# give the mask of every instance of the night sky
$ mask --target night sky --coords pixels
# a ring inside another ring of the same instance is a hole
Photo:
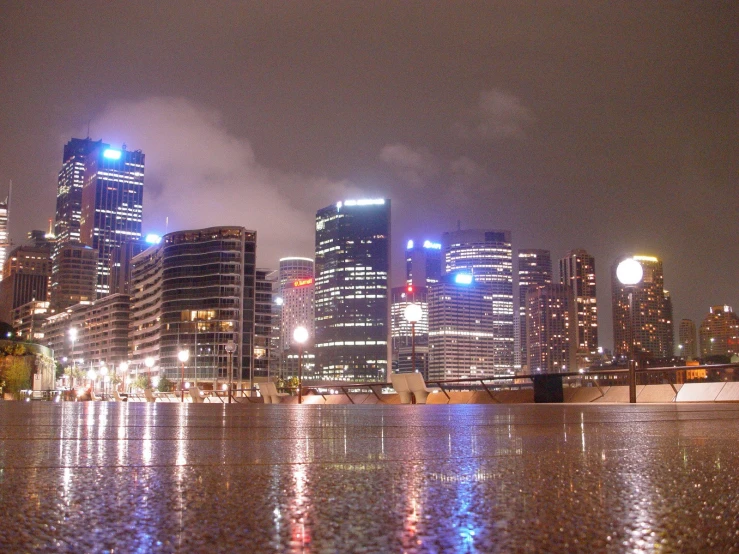
[[[407,239],[433,238],[457,226],[512,229],[514,248],[548,248],[555,263],[568,249],[585,248],[596,257],[602,345],[611,348],[610,266],[618,255],[636,253],[659,256],[664,262],[665,284],[673,296],[675,318],[701,319],[710,305],[727,303],[739,310],[737,225],[739,218],[739,2],[313,2],[4,2],[0,2],[0,193],[14,182],[10,233],[17,244],[31,228],[46,228],[54,212],[57,178],[64,143],[72,137],[91,137],[146,152],[144,231],[164,233],[167,216],[170,230],[236,223],[259,231],[259,265],[273,268],[281,255],[313,255],[315,210],[345,198],[387,196],[393,200],[394,285],[402,281],[402,252]]]

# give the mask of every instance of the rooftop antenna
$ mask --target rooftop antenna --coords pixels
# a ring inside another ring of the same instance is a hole
[[[461,220],[458,220],[457,223],[457,230],[460,231],[461,231]]]
[[[165,218],[165,236],[168,232],[168,229],[169,219],[167,215]]]
[[[91,119],[88,120],[87,133],[87,140],[90,140],[90,131]]]

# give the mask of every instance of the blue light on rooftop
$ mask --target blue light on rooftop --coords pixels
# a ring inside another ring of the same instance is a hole
[[[471,274],[463,273],[459,273],[455,275],[454,280],[456,284],[468,285],[472,283],[473,281],[473,277]]]
[[[154,234],[147,234],[145,238],[145,242],[152,245],[159,244],[161,241],[161,236]]]
[[[431,249],[441,249],[441,244],[439,243],[432,242],[428,240],[427,240],[423,243],[424,248]]]
[[[103,151],[103,156],[108,159],[117,160],[121,158],[121,151],[119,150],[111,149],[107,149]]]
[[[414,248],[414,241],[412,240],[408,240],[407,245],[407,250],[410,250]]]

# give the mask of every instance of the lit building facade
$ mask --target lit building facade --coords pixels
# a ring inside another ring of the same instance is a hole
[[[391,356],[390,345],[388,282],[390,265],[390,199],[364,199],[343,201],[318,211],[316,216],[315,347],[316,359],[315,375],[318,379],[356,381],[382,381],[388,378],[388,362]]]
[[[157,372],[172,381],[180,382],[182,368],[178,358],[178,351],[187,349],[191,356],[184,368],[185,379],[214,382],[227,376],[229,355],[225,348],[230,340],[237,346],[233,357],[234,379],[249,379],[253,374],[256,297],[256,232],[239,227],[214,227],[203,229],[173,232],[163,236],[161,243],[146,250],[132,259],[132,295],[130,325],[130,357],[133,371],[145,371],[144,362],[147,357],[154,358]]]
[[[96,298],[96,290],[98,262],[98,252],[88,246],[78,243],[68,243],[56,249],[52,265],[51,294],[50,298],[52,312],[58,313],[80,302],[90,302]]]
[[[519,249],[517,255],[518,291],[519,289],[517,312],[518,316],[514,321],[514,333],[516,341],[516,349],[514,359],[515,365],[525,370],[528,363],[526,321],[526,294],[540,286],[552,283],[552,267],[551,254],[549,250],[535,249]]]
[[[104,146],[102,140],[93,142],[90,138],[82,139],[72,138],[64,147],[62,165],[58,178],[56,206],[56,217],[54,227],[54,233],[58,247],[71,243],[80,243],[80,224],[82,208],[82,192],[85,179],[85,168],[87,157],[94,151]]]
[[[0,268],[4,268],[10,246],[9,225],[9,200],[6,198],[5,202],[0,202]],[[5,275],[0,275],[0,280],[1,282]]]
[[[493,295],[494,285],[488,282],[475,280],[472,274],[467,272],[459,272],[443,276],[439,282],[429,287],[428,294],[429,327],[428,348],[428,379],[442,379],[488,377],[508,372],[499,370],[496,360],[500,359],[498,337],[496,333],[496,320],[493,311]]]
[[[413,332],[412,325],[405,319],[405,311],[409,304],[417,304],[421,309],[421,318],[415,325],[415,353],[416,357],[415,370],[427,377],[428,373],[428,333],[429,329],[428,314],[427,287],[411,285],[407,285],[403,287],[395,287],[391,289],[391,329],[393,360],[393,368],[397,373],[413,372]]]
[[[32,301],[18,307],[13,310],[12,323],[16,336],[25,341],[45,344],[42,326],[46,319],[50,314],[50,303],[47,301]]]
[[[475,282],[491,284],[491,293],[493,325],[493,346],[492,363],[497,373],[513,373],[515,344],[514,331],[513,272],[511,236],[510,230],[458,230],[443,234],[441,243],[444,255],[445,273],[452,274],[462,271],[473,275]]]
[[[718,305],[710,308],[708,313],[703,320],[700,327],[700,347],[701,357],[718,356],[730,356],[734,354],[739,354],[739,318],[730,305]]]
[[[30,302],[37,301],[45,302],[49,300],[49,287],[51,275],[51,245],[36,246],[32,245],[16,247],[8,256],[3,267],[3,280],[0,284],[0,320],[13,324],[13,311],[17,308]]]
[[[698,357],[698,341],[696,323],[690,319],[682,319],[679,326],[679,339],[678,356],[690,359],[694,359]]]
[[[315,287],[315,265],[313,259],[298,257],[287,257],[279,260],[279,274],[280,322],[280,348],[284,351],[294,350],[293,345],[293,333],[297,327],[305,327],[308,331],[309,341],[315,336],[314,309]]]
[[[674,347],[674,329],[671,315],[672,311],[669,293],[664,290],[664,279],[662,262],[654,256],[632,256],[642,266],[643,274],[642,281],[635,285],[622,285],[616,275],[616,269],[624,257],[616,261],[612,268],[612,298],[614,341],[614,352],[616,356],[628,356],[633,346],[634,353],[646,356],[660,358],[672,356]]]
[[[570,288],[575,302],[575,308],[577,320],[575,328],[578,361],[576,365],[580,368],[589,366],[594,360],[598,352],[598,316],[597,309],[595,259],[583,249],[576,249],[568,252],[565,257],[559,259],[559,271],[560,283]]]
[[[409,240],[406,246],[406,284],[418,287],[426,287],[439,281],[443,272],[443,256],[441,243],[428,240],[421,242]]]
[[[114,149],[105,144],[100,144],[85,157],[84,174],[84,183],[82,189],[82,206],[80,222],[80,241],[98,252],[98,267],[96,293],[99,298],[111,292],[111,251],[129,240],[141,240],[142,228],[144,173],[145,154],[139,150],[134,151]]]
[[[279,356],[278,346],[279,338],[275,331],[275,319],[279,316],[275,311],[274,300],[278,290],[278,271],[267,269],[257,269],[255,283],[254,348],[253,353],[254,377],[263,378],[270,378],[276,375],[279,368]]]
[[[527,363],[530,372],[550,372],[558,373],[576,370],[577,350],[575,327],[576,327],[576,306],[571,288],[565,285],[552,283],[529,289],[525,300],[526,310],[526,330],[528,346]]]

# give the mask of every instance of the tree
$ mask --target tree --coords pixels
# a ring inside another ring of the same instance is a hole
[[[165,377],[161,377],[158,384],[157,389],[160,392],[171,392],[174,388],[174,383]]]
[[[21,390],[26,390],[31,388],[31,368],[22,357],[13,356],[5,367],[3,372],[3,376],[5,384],[5,389],[17,398],[18,394]]]
[[[140,375],[133,381],[133,387],[139,389],[144,390],[150,388],[151,384],[148,376],[146,375]]]

